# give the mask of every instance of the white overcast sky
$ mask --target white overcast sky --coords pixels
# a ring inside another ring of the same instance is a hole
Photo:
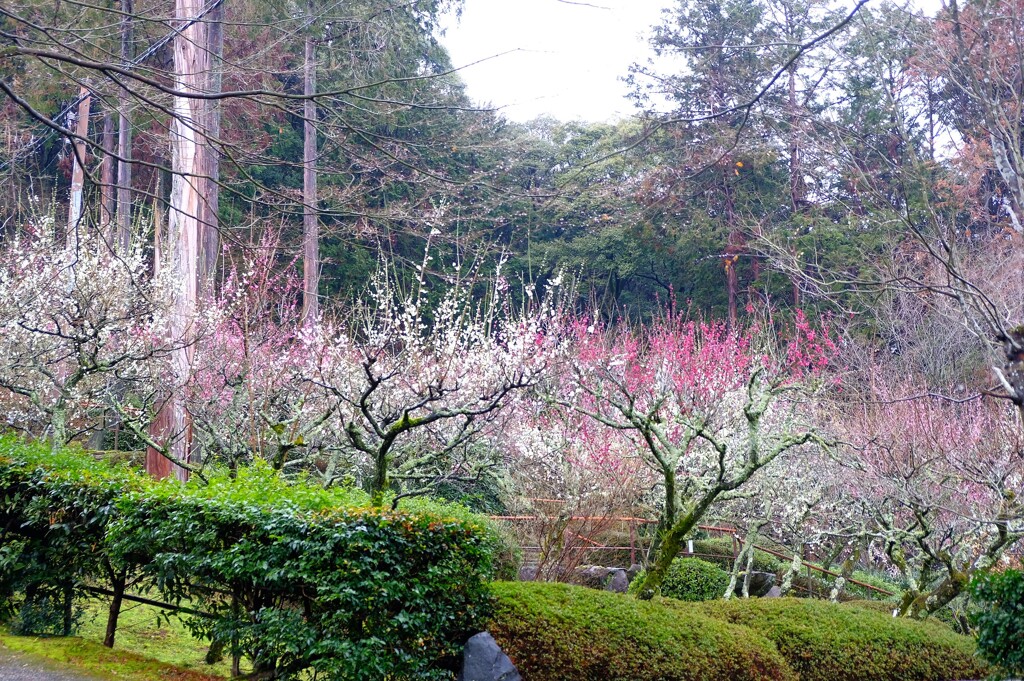
[[[621,80],[633,62],[645,62],[652,54],[643,36],[660,20],[661,9],[675,4],[674,0],[466,0],[460,22],[449,16],[443,41],[457,66],[488,60],[461,71],[469,95],[476,103],[497,106],[506,118],[522,122],[546,114],[562,120],[604,121],[627,117],[636,111],[626,98],[627,88]],[[942,0],[913,0],[914,5],[934,14]]]
[[[466,0],[461,21],[449,19],[443,40],[457,67],[508,52],[461,71],[470,97],[476,102],[499,107],[504,117],[522,122],[546,113],[562,120],[604,121],[631,115],[635,110],[625,96],[628,88],[621,81],[631,63],[646,60],[650,52],[641,35],[658,22],[661,8],[668,6],[672,0],[579,0],[575,4],[556,0]]]

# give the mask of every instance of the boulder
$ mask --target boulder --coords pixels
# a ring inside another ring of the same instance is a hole
[[[518,577],[519,581],[535,581],[537,578],[539,570],[536,565],[524,565],[519,568]]]
[[[768,594],[775,583],[776,577],[775,573],[751,571],[750,576],[749,596],[754,597],[762,597]],[[743,579],[739,578],[734,594],[741,597],[742,591]]]
[[[618,593],[626,593],[628,589],[630,581],[626,570],[616,569],[609,578],[606,586],[606,590]]]
[[[576,569],[573,581],[578,585],[600,590],[606,590],[624,593],[628,587],[629,581],[626,569],[595,566],[582,566]]]
[[[464,648],[462,668],[458,677],[458,681],[523,681],[514,665],[490,634],[486,632],[481,632],[471,637],[467,642]]]
[[[777,598],[782,596],[782,592],[780,587],[776,585],[777,586],[772,586],[769,590],[763,597],[768,598]]]

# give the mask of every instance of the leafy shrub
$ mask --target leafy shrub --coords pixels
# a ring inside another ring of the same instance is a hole
[[[733,567],[734,555],[733,540],[729,537],[719,537],[715,538],[694,540],[694,552],[702,559],[715,564],[728,571]],[[779,559],[769,553],[755,549],[754,553],[753,570],[761,572],[778,572],[783,566]]]
[[[12,437],[0,438],[0,613],[16,630],[37,633],[70,634],[74,627],[75,602],[84,598],[87,584],[102,583],[107,579],[104,533],[116,500],[124,490],[142,484],[141,478],[120,467],[110,467],[82,454],[63,452],[55,453],[44,443],[24,443]]]
[[[1017,676],[1024,675],[1024,588],[1024,571],[1008,570],[1001,573],[991,573],[975,579],[971,585],[971,594],[981,602],[982,610],[973,617],[978,629],[978,651],[988,660],[1009,674]]]
[[[975,655],[975,643],[970,639],[956,634],[942,624],[901,619],[860,607],[834,604],[817,600],[784,598],[780,599],[746,599],[712,602],[689,606],[719,620],[748,627],[772,640],[802,681],[887,681],[894,679],[919,681],[980,678],[986,674],[985,667]]]
[[[17,598],[71,585],[76,591],[90,584],[110,584],[111,576],[133,570],[139,589],[155,589],[164,600],[176,605],[184,600],[209,615],[187,621],[194,632],[229,651],[250,656],[259,675],[292,679],[310,669],[323,679],[451,678],[447,665],[486,615],[494,552],[500,543],[488,522],[460,507],[419,499],[400,512],[368,507],[365,492],[288,483],[264,465],[239,470],[236,477],[218,474],[183,485],[172,480],[159,482],[71,451],[57,454],[10,439],[0,439],[0,598],[14,611]]]
[[[16,614],[9,622],[9,633],[18,636],[54,636],[69,635],[77,631],[84,611],[72,603],[70,612],[66,610],[64,593],[36,595],[23,601]]]
[[[495,613],[488,629],[529,681],[575,681],[780,680],[795,681],[796,677],[769,641],[754,632],[709,618],[695,610],[673,610],[661,601],[641,602],[628,596],[562,584],[535,582],[497,582],[493,587],[496,598]]]
[[[850,577],[855,580],[892,593],[894,595],[888,596],[875,590],[866,588],[848,581],[845,586],[845,591],[855,598],[864,599],[890,601],[897,601],[905,587],[882,574],[860,570],[855,570]]]
[[[730,575],[715,564],[696,558],[677,558],[672,562],[661,587],[661,596],[692,602],[718,599],[724,596],[730,580]],[[634,594],[644,578],[642,572],[631,582],[629,592]]]

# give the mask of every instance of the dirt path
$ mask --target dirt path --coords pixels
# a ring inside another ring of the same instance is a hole
[[[50,663],[31,657],[14,653],[0,646],[0,681],[100,681],[95,677],[87,676],[64,669],[60,669]]]

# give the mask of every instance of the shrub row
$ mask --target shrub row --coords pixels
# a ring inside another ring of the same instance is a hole
[[[526,582],[499,582],[492,587],[496,596],[495,611],[489,630],[528,681],[652,681],[713,680],[760,681],[797,679],[768,640],[750,630],[715,620],[695,610],[677,611],[656,602],[645,602],[625,595],[554,583]]]
[[[9,611],[29,612],[44,598],[56,598],[65,612],[76,597],[97,586],[122,594],[127,583],[140,590],[154,589],[164,601],[200,611],[186,622],[215,649],[249,657],[257,674],[288,679],[309,668],[325,679],[451,678],[449,669],[467,636],[480,628],[485,611],[497,540],[484,521],[459,507],[417,502],[401,513],[368,507],[366,495],[356,490],[331,490],[283,481],[271,470],[256,467],[185,484],[154,481],[124,468],[109,466],[78,452],[49,453],[48,448],[0,438],[0,601]],[[67,632],[67,619],[57,627]]]
[[[918,681],[982,678],[986,673],[985,665],[975,656],[976,643],[971,639],[954,633],[942,623],[911,621],[863,607],[835,604],[820,600],[784,598],[780,599],[751,599],[709,602],[693,606],[712,618],[752,629],[772,641],[802,681],[881,681],[885,680]]]
[[[691,603],[665,598],[645,603],[626,596],[564,585],[533,583],[497,583],[494,589],[497,599],[490,630],[529,681],[651,680],[701,679],[711,681],[750,679],[857,681],[947,681],[953,679],[983,678],[987,669],[974,655],[974,641],[953,633],[944,625],[900,620],[866,609],[803,599],[752,599]]]

